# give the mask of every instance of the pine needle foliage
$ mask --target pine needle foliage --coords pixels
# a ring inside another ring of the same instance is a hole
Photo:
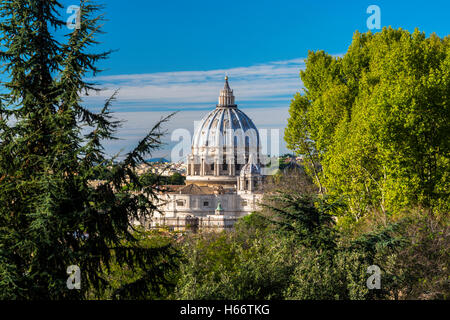
[[[116,260],[125,265],[137,264],[149,271],[145,276],[153,281],[139,283],[139,294],[165,281],[163,272],[152,272],[152,262],[164,255],[168,257],[175,253],[168,247],[146,249],[139,246],[130,221],[150,216],[155,209],[156,193],[152,187],[141,185],[135,169],[145,157],[160,146],[163,133],[160,126],[171,117],[160,120],[122,161],[105,154],[103,143],[112,139],[121,123],[113,119],[110,108],[116,94],[106,101],[100,112],[93,112],[82,105],[82,96],[99,90],[95,84],[84,80],[102,71],[96,66],[112,52],[93,53],[92,47],[98,44],[95,37],[101,32],[102,6],[86,0],[80,2],[81,16],[79,29],[69,30],[59,14],[63,6],[56,0],[2,0],[0,4],[0,57],[2,72],[8,80],[1,83],[0,110],[0,299],[83,299],[89,288],[100,288],[107,285],[100,272],[101,268],[109,265],[113,252]],[[78,265],[81,271],[81,290],[69,290],[66,285],[68,277],[67,268],[71,265]],[[57,41],[56,33],[68,31],[63,41]],[[126,287],[128,293],[133,291],[131,287]],[[131,184],[134,188],[125,188]]]
[[[272,213],[266,217],[268,221],[274,225],[274,231],[286,235],[293,235],[297,239],[297,243],[303,246],[310,247],[318,250],[333,251],[336,245],[336,234],[334,228],[333,212],[342,206],[338,201],[330,201],[329,199],[316,197],[309,195],[279,191],[267,198],[266,202],[261,205]]]

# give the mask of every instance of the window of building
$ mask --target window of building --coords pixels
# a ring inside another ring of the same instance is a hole
[[[244,207],[248,205],[248,204],[246,200],[244,200],[241,202],[241,206]]]
[[[185,200],[177,200],[176,203],[177,207],[183,207],[185,204]]]
[[[212,164],[210,166],[212,172],[214,169],[214,164]]]
[[[204,207],[208,207],[209,206],[209,202],[208,201],[204,201],[203,204]]]

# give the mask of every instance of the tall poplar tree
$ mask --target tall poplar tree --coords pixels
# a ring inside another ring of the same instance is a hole
[[[120,163],[104,153],[103,142],[114,138],[114,132],[120,124],[112,118],[109,108],[114,96],[108,99],[100,112],[93,112],[82,105],[82,95],[97,90],[94,83],[86,82],[85,77],[98,74],[97,62],[108,57],[110,52],[94,53],[91,46],[98,44],[95,38],[100,32],[102,17],[98,11],[103,8],[87,0],[80,2],[80,27],[70,31],[58,13],[64,8],[58,0],[2,0],[0,6],[0,57],[3,75],[0,115],[0,299],[82,299],[89,288],[100,288],[107,283],[100,276],[101,268],[108,265],[114,252],[115,260],[124,265],[139,265],[145,272],[145,276],[136,282],[137,296],[165,284],[164,271],[171,267],[171,250],[167,247],[147,249],[137,246],[130,221],[150,215],[155,208],[154,201],[156,197],[154,189],[140,185],[135,169],[151,151],[160,146],[162,133],[159,122]],[[67,286],[67,267],[77,265],[81,272],[81,290],[69,290]],[[68,30],[63,41],[56,41],[57,32]],[[128,284],[126,290],[132,296],[133,284]],[[103,180],[93,183],[99,175]],[[83,128],[92,129],[87,133]]]
[[[327,194],[345,197],[349,206],[352,220],[357,220],[366,213],[374,209],[387,213],[395,213],[416,206],[429,208],[435,212],[448,213],[450,206],[450,146],[448,137],[450,129],[450,35],[442,38],[433,33],[428,37],[417,29],[413,33],[400,29],[384,28],[380,33],[355,33],[347,53],[341,57],[334,57],[322,51],[310,52],[306,62],[306,69],[300,73],[305,89],[305,94],[296,94],[290,106],[290,116],[285,133],[285,139],[289,148],[305,156],[306,165],[319,187]]]

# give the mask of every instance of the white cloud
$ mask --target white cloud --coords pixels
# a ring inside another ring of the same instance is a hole
[[[205,108],[206,104],[215,105],[220,89],[223,85],[223,76],[228,73],[230,80],[230,84],[234,91],[237,103],[243,105],[257,101],[265,105],[273,101],[284,101],[288,102],[295,92],[302,90],[302,84],[299,75],[299,71],[304,68],[304,59],[291,59],[293,60],[278,61],[246,67],[200,71],[162,72],[158,73],[103,76],[88,80],[97,81],[104,90],[85,99],[88,104],[96,104],[110,96],[116,89],[120,89],[116,105],[120,111],[125,111],[124,107],[132,108],[133,111],[169,108],[174,109],[193,109],[201,107]]]

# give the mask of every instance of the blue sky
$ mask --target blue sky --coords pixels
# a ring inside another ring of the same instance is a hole
[[[386,26],[401,27],[412,31],[416,26],[427,33],[435,32],[442,37],[449,33],[449,1],[348,1],[254,0],[194,0],[190,1],[182,0],[161,1],[147,0],[103,0],[106,4],[106,19],[104,30],[108,33],[101,38],[107,48],[119,49],[107,63],[109,69],[105,74],[120,74],[202,70],[242,67],[271,61],[288,60],[306,56],[308,51],[322,49],[335,54],[345,52],[350,43],[352,34],[356,30],[363,32],[367,31],[366,21],[368,16],[366,10],[369,5],[376,4],[381,8],[381,25]]]
[[[324,50],[331,54],[340,55],[346,52],[355,30],[362,32],[368,31],[366,20],[371,15],[365,12],[369,5],[379,5],[381,12],[381,26],[399,27],[412,31],[417,27],[428,35],[433,32],[442,37],[449,34],[450,26],[449,19],[450,1],[364,1],[240,0],[155,1],[151,0],[104,0],[106,21],[104,27],[105,35],[100,36],[101,48],[119,50],[101,65],[105,70],[97,80],[105,91],[99,95],[87,98],[86,103],[94,109],[115,89],[120,88],[119,98],[113,109],[120,118],[127,121],[119,133],[120,141],[108,145],[109,151],[116,152],[121,148],[128,149],[162,116],[176,110],[180,111],[167,127],[169,134],[166,140],[169,145],[156,156],[168,156],[168,151],[175,143],[170,141],[170,133],[178,127],[193,131],[194,120],[199,120],[209,110],[214,109],[220,89],[223,85],[223,75],[228,74],[240,108],[250,116],[259,128],[275,128],[283,132],[287,120],[289,103],[294,93],[302,89],[299,73],[309,50]],[[77,0],[64,0],[63,5],[77,4]],[[286,151],[280,136],[282,152]]]

